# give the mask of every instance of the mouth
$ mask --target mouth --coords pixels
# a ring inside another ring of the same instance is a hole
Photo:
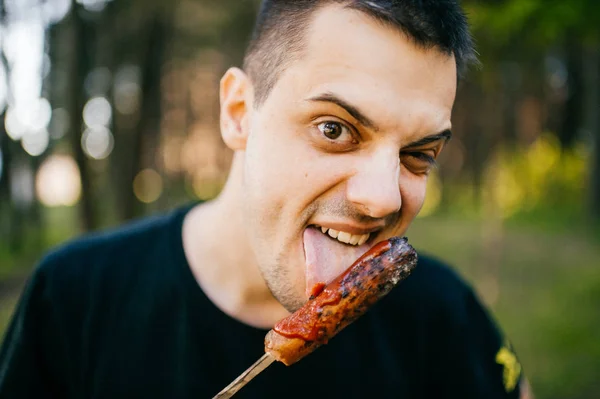
[[[306,296],[310,298],[315,286],[329,283],[351,266],[353,262],[365,253],[371,246],[377,231],[373,230],[358,229],[347,226],[336,225],[340,230],[330,226],[310,225],[304,231],[305,272],[306,288]],[[345,231],[340,229],[346,227]]]

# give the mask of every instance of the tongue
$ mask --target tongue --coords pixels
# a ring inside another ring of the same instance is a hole
[[[323,283],[328,284],[347,269],[357,259],[368,250],[369,246],[366,244],[359,246],[355,246],[344,244],[324,234],[318,229],[310,227],[305,230],[304,235],[304,245],[306,261],[305,273],[306,281],[306,295],[310,296],[316,284]]]

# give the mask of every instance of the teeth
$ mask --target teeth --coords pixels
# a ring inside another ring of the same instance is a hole
[[[340,241],[344,243],[350,243],[350,241],[352,237],[352,235],[346,232],[340,232],[337,237],[338,241]]]
[[[325,227],[320,227],[322,233],[327,234],[331,237],[343,243],[354,245],[362,245],[370,238],[370,233],[362,235],[354,235],[346,232],[342,232],[332,229]]]
[[[366,234],[361,236],[357,244],[359,246],[364,244],[369,238],[370,234]]]

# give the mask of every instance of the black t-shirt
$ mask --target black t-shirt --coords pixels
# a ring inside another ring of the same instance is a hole
[[[0,398],[211,398],[262,355],[265,330],[250,327],[231,318],[216,308],[199,287],[190,270],[184,254],[181,233],[186,207],[166,215],[146,219],[118,230],[82,238],[48,254],[30,278],[5,337],[0,356]],[[418,266],[411,276],[356,322],[314,353],[289,368],[276,362],[234,396],[240,398],[518,398],[520,367],[512,351],[469,287],[444,265],[421,254]]]

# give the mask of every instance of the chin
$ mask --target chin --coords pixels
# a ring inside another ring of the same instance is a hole
[[[298,270],[303,270],[303,265],[295,262],[289,257],[279,257],[275,263],[270,265],[261,264],[261,272],[264,280],[269,290],[275,299],[287,310],[292,313],[304,305],[308,298],[304,295],[304,278],[303,274],[298,274]]]
[[[267,280],[267,284],[272,294],[275,298],[288,312],[293,313],[304,305],[306,298],[304,296],[296,294],[294,290],[289,290],[284,287],[273,287]],[[277,285],[277,282],[274,284]]]

